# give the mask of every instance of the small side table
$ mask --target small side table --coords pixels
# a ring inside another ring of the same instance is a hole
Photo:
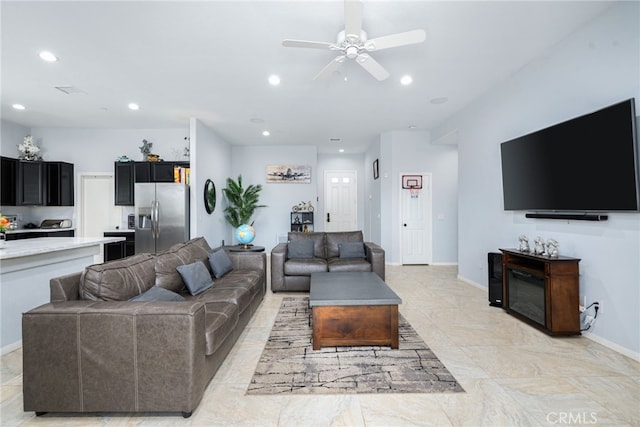
[[[264,252],[266,247],[262,246],[251,246],[247,248],[244,248],[243,245],[234,245],[232,246],[225,246],[224,248],[229,251],[232,252]]]

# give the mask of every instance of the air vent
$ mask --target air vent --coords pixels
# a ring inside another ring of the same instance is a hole
[[[341,138],[330,138],[330,141],[333,142],[341,142]]]
[[[87,93],[77,87],[65,85],[60,85],[62,86],[54,86],[54,88],[66,94],[85,94]]]

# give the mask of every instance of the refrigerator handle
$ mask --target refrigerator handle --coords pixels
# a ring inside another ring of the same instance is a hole
[[[153,232],[153,236],[158,239],[159,233],[159,203],[156,199],[152,203],[152,216]]]

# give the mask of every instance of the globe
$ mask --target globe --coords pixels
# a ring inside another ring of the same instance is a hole
[[[255,232],[254,228],[250,225],[246,224],[242,224],[237,228],[235,232],[235,236],[238,242],[243,245],[248,245],[254,240],[255,236]]]

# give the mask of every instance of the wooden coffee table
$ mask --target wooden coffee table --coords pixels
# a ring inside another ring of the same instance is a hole
[[[309,304],[312,310],[313,349],[317,350],[324,346],[387,345],[395,349],[399,348],[398,328],[398,306],[402,301],[377,274],[370,272],[325,272],[321,273],[312,273],[311,278]]]

